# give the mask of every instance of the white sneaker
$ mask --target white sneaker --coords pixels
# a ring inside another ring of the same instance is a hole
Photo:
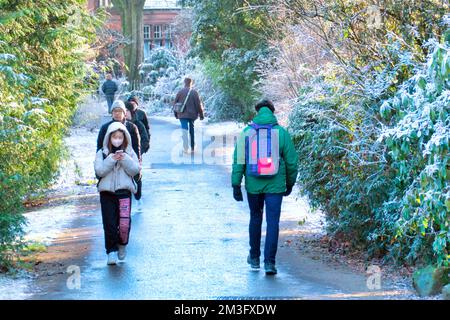
[[[124,245],[119,245],[118,258],[118,259],[122,261],[123,260],[125,259],[126,255],[126,246]]]
[[[117,263],[117,252],[110,252],[108,255],[107,265],[116,265]]]

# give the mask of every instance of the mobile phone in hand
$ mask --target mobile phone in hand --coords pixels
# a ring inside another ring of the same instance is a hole
[[[124,151],[120,149],[121,150],[118,150],[114,153],[116,154],[120,154],[124,152]]]

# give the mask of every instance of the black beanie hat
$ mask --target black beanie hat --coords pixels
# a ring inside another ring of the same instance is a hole
[[[137,96],[133,95],[132,95],[126,100],[129,102],[135,102],[138,106],[139,104],[139,100]]]
[[[128,102],[125,102],[125,105],[126,109],[130,111],[131,112],[133,112],[135,107],[130,101],[126,101]]]
[[[259,110],[263,107],[268,107],[272,112],[273,114],[275,111],[274,104],[269,100],[261,100],[255,107],[256,111],[259,112]]]

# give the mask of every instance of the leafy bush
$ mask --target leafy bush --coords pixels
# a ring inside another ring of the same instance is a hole
[[[191,71],[191,75],[195,82],[195,86],[199,91],[204,103],[206,114],[212,122],[233,120],[238,121],[242,119],[245,107],[242,107],[242,105],[228,93],[221,88],[209,74],[211,74],[206,70],[212,66],[207,63],[202,63],[199,61],[194,70]]]
[[[230,120],[239,121],[242,117],[242,113],[239,107],[239,103],[235,101],[228,95],[224,92],[218,90],[216,94],[212,95],[209,95],[205,108],[211,122],[229,121]]]
[[[450,41],[441,44],[433,42],[431,53],[425,66],[403,84],[394,97],[387,100],[382,104],[380,112],[388,124],[379,139],[387,145],[387,151],[390,158],[390,165],[395,172],[395,178],[392,182],[395,188],[390,197],[390,201],[383,206],[378,217],[382,226],[381,230],[387,229],[391,231],[385,241],[388,244],[393,244],[390,251],[397,256],[405,256],[407,260],[424,259],[429,262],[436,260],[439,265],[449,265],[450,261],[450,142]],[[386,228],[384,223],[394,212],[398,221]],[[379,237],[379,230],[375,230],[374,237]],[[397,203],[393,209],[391,202]]]
[[[449,43],[443,40],[441,44],[431,41],[428,49],[432,52],[424,64],[413,60],[410,53],[395,43],[387,47],[392,62],[372,75],[367,75],[362,95],[340,68],[329,67],[300,90],[300,97],[290,117],[290,129],[293,133],[299,157],[299,179],[303,193],[308,196],[313,206],[322,209],[327,215],[327,230],[337,237],[344,237],[357,246],[368,249],[371,256],[389,253],[388,257],[396,258],[400,262],[410,262],[424,261],[445,265],[449,264],[450,231],[449,224],[449,140],[450,136],[449,99]]]
[[[261,94],[256,85],[260,78],[257,68],[259,59],[263,59],[269,54],[266,34],[271,33],[270,16],[269,10],[274,1],[245,1],[241,0],[235,1],[212,0],[208,1],[192,0],[188,1],[192,6],[194,16],[193,31],[191,43],[193,47],[193,53],[200,58],[206,67],[205,72],[219,90],[232,101],[233,105],[237,110],[231,114],[239,113],[239,120],[248,121],[254,116],[253,108],[254,104]],[[256,6],[259,10],[253,10],[251,6]]]
[[[0,177],[0,264],[7,264],[22,228],[24,221],[21,215],[22,203],[29,193],[46,187],[58,173],[58,164],[64,149],[63,136],[71,122],[78,100],[84,93],[86,73],[84,59],[89,44],[95,33],[95,28],[100,22],[86,11],[84,2],[75,0],[65,1],[56,0],[34,1],[27,0],[18,2],[0,1]]]
[[[148,58],[146,58],[140,69],[140,73],[143,77],[146,82],[152,85],[156,83],[159,78],[170,75],[172,73],[176,70],[179,64],[179,60],[176,56],[172,50],[164,48],[157,48],[150,51],[150,54]]]
[[[301,92],[298,102],[290,116],[290,126],[299,156],[299,180],[302,191],[310,200],[313,207],[322,209],[327,215],[327,231],[338,237],[344,236],[353,242],[353,246],[364,245],[370,230],[374,227],[372,208],[381,205],[387,197],[388,177],[389,173],[381,170],[381,175],[376,174],[383,165],[382,158],[382,148],[374,143],[377,136],[374,129],[373,106],[368,100],[358,100],[347,88],[346,83],[332,70],[323,70],[327,77],[320,76]]]
[[[253,108],[257,100],[261,94],[256,85],[259,78],[256,70],[257,62],[265,56],[266,52],[257,50],[231,49],[224,51],[221,64],[211,60],[204,60],[205,72],[211,79],[214,85],[222,91],[229,101],[233,101],[231,105],[236,110],[228,112],[233,115],[232,118],[246,122],[250,121],[254,117],[254,112]],[[220,105],[220,109],[227,105]]]

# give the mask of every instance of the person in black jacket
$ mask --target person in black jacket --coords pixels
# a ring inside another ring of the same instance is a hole
[[[125,102],[125,106],[127,110],[126,117],[127,120],[130,121],[135,124],[138,129],[140,135],[141,141],[141,153],[142,155],[148,152],[150,146],[149,135],[146,128],[143,123],[139,119],[137,115],[136,109],[134,104],[130,102]]]
[[[134,123],[138,129],[141,139],[141,155],[147,152],[149,148],[149,137],[145,128],[141,121],[137,120],[135,109],[133,104],[127,101],[125,104],[127,110],[126,117],[127,121]],[[137,191],[134,195],[136,200],[138,200],[138,208],[143,206],[140,201],[142,194],[142,172],[138,179],[135,179],[137,186]]]
[[[150,140],[151,135],[149,122],[148,119],[147,115],[145,111],[141,109],[139,109],[139,101],[138,97],[134,96],[130,96],[128,99],[128,102],[132,103],[134,107],[135,117],[138,121],[142,122],[142,123],[146,129]]]
[[[103,84],[101,88],[102,91],[106,98],[108,107],[108,112],[111,113],[112,111],[111,107],[115,98],[115,95],[118,90],[118,87],[116,83],[112,79],[112,75],[108,73],[106,76],[106,80]]]
[[[138,129],[135,124],[131,122],[126,120],[126,108],[122,100],[116,100],[112,105],[111,110],[113,119],[102,126],[99,132],[97,140],[97,151],[103,147],[103,141],[106,134],[108,128],[111,123],[117,121],[123,123],[126,127],[131,136],[132,143],[132,147],[138,158],[141,162],[141,146],[140,137]]]

